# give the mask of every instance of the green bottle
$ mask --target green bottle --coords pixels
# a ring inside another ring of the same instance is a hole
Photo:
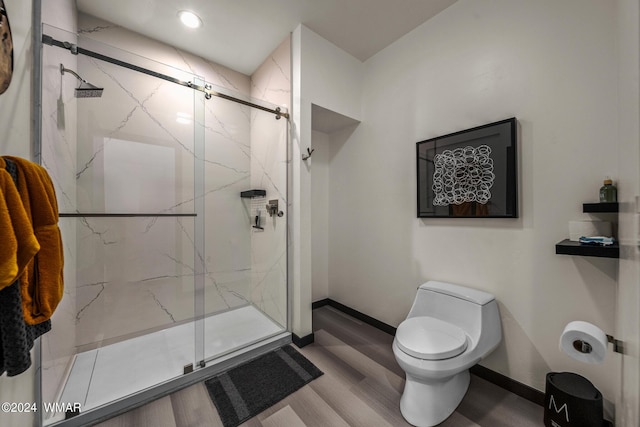
[[[617,188],[613,185],[612,180],[607,176],[604,181],[604,185],[600,189],[599,195],[599,199],[601,203],[606,202],[617,202]]]

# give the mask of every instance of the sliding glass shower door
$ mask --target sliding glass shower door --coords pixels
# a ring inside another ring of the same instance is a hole
[[[185,366],[193,365],[204,356],[196,356],[196,327],[203,327],[196,320],[204,315],[196,312],[196,288],[203,250],[194,245],[204,230],[203,191],[203,128],[204,94],[187,87],[133,70],[99,58],[77,54],[54,44],[43,46],[43,138],[41,160],[56,185],[65,253],[65,295],[53,321],[53,330],[42,338],[42,380],[43,402],[79,402],[84,412],[184,374]],[[46,26],[43,32],[55,40],[68,42],[93,52],[198,85],[204,85],[203,79],[186,72]],[[60,420],[65,414],[45,413],[45,424]]]
[[[205,197],[206,224],[205,239],[204,311],[207,315],[204,327],[205,360],[209,361],[287,330],[287,208],[287,121],[270,112],[221,98],[213,97],[205,102],[205,182],[217,184],[207,186]],[[275,106],[246,97],[240,98],[272,110]]]
[[[43,402],[79,402],[82,413],[108,405],[242,353],[271,340],[279,340],[287,330],[287,163],[288,125],[285,112],[276,106],[250,98],[250,78],[244,75],[245,94],[206,84],[207,78],[127,52],[119,48],[45,25],[42,50],[42,145],[38,155],[53,179],[58,199],[65,258],[65,295],[53,318],[53,329],[41,339],[41,385]],[[41,414],[45,425],[61,422],[70,414],[51,412]]]

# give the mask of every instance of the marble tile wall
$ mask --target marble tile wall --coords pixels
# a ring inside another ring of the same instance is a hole
[[[287,319],[287,210],[288,127],[285,119],[276,120],[272,114],[253,110],[252,114],[251,129],[251,178],[252,188],[259,188],[267,190],[265,201],[278,200],[279,208],[284,213],[284,217],[271,217],[264,212],[264,231],[253,230],[251,237],[252,272],[251,279],[251,301],[279,324],[286,325]],[[288,36],[253,74],[251,82],[251,96],[288,109],[290,104],[291,91],[290,64],[290,39]]]
[[[282,325],[286,325],[286,217],[277,219],[259,238],[252,232],[253,206],[238,194],[259,184],[286,207],[286,167],[287,121],[276,121],[271,114],[254,112],[248,107],[216,98],[205,101],[202,93],[84,56],[74,56],[61,49],[47,47],[58,56],[44,59],[46,72],[52,82],[45,94],[48,118],[43,145],[47,147],[46,158],[62,199],[60,212],[191,214],[194,210],[193,161],[205,161],[205,253],[194,253],[194,217],[64,218],[63,239],[78,248],[67,274],[69,317],[75,328],[72,340],[78,352],[189,320],[194,317],[194,267],[196,258],[205,261],[205,311],[209,314],[253,303]],[[284,43],[255,75],[254,79],[90,16],[79,15],[80,45],[178,78],[211,82],[216,90],[268,98],[278,95],[288,104],[288,44]],[[61,61],[94,85],[105,88],[101,98],[74,99],[72,90],[75,78],[55,72]],[[63,82],[66,129],[78,129],[72,140],[57,124],[58,90]],[[194,128],[204,127],[205,159],[194,160]],[[204,110],[204,123],[195,122],[199,108]]]
[[[194,141],[196,108],[204,108],[202,102],[196,104],[196,93],[191,89],[85,56],[78,56],[78,71],[83,78],[104,90],[101,98],[78,99],[78,141],[75,179],[78,211],[83,213],[170,214],[194,214]],[[193,247],[194,221],[192,217],[150,217],[102,218],[86,217],[75,219],[78,251],[76,274],[76,345],[79,351],[118,339],[124,339],[192,318],[194,314],[194,251]],[[154,62],[131,56],[129,61],[162,73],[176,75],[175,71]],[[183,72],[178,78],[193,81],[193,76]],[[85,47],[97,50],[86,41]],[[111,55],[120,58],[119,51]]]

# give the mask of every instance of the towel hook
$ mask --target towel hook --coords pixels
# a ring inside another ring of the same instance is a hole
[[[307,148],[307,153],[308,153],[305,157],[304,153],[302,156],[302,160],[305,161],[309,159],[314,151],[316,150],[314,149],[310,149],[308,146]]]

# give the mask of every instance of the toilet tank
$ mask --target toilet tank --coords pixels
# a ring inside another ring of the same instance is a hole
[[[482,291],[453,284],[434,281],[429,281],[419,287],[414,303],[407,317],[426,316],[437,318],[458,326],[467,332],[473,338],[478,339],[483,324],[499,322],[495,327],[500,328],[497,304],[493,295]]]

